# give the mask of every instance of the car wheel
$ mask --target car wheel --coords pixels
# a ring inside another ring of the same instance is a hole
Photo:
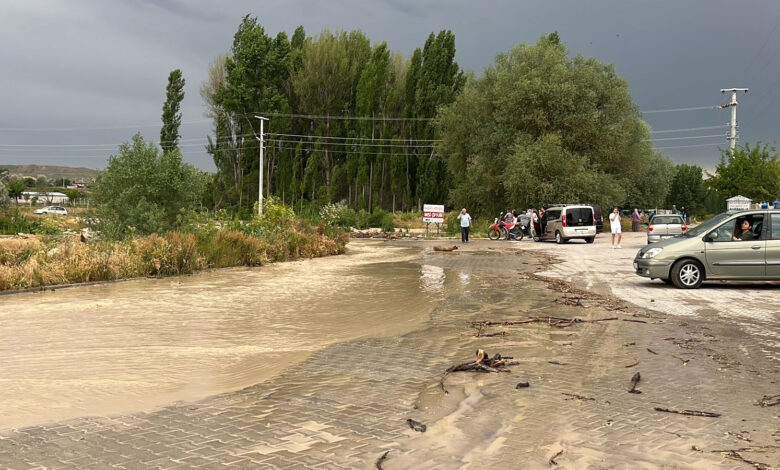
[[[585,238],[586,243],[588,243],[589,244],[594,242],[595,238],[596,237],[587,237],[589,238]]]
[[[555,240],[557,244],[561,244],[565,243],[565,240],[561,235],[559,231],[556,231],[555,234]]]
[[[697,261],[688,259],[678,262],[673,266],[671,276],[672,282],[677,288],[684,289],[694,289],[699,287],[702,283],[704,279],[704,270],[701,264]]]

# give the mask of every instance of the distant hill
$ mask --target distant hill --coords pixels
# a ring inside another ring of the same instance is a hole
[[[95,169],[67,167],[65,166],[39,165],[0,165],[0,168],[8,169],[9,173],[16,175],[37,177],[39,175],[45,175],[47,179],[54,180],[64,178],[74,181],[84,180],[86,183],[93,180],[101,173]]]

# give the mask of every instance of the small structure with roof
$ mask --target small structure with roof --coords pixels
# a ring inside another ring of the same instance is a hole
[[[751,209],[752,199],[739,195],[727,199],[727,211],[747,210]]]

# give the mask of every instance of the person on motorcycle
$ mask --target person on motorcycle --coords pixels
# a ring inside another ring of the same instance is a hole
[[[513,237],[513,231],[516,220],[511,209],[507,209],[504,218],[504,224],[508,231],[508,235],[506,239],[510,241]]]

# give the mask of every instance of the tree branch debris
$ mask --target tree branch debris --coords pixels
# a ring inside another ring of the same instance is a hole
[[[678,414],[690,416],[707,417],[720,417],[722,414],[711,412],[706,411],[688,410],[677,410],[666,408],[659,407],[655,407],[654,410],[658,411]]]

